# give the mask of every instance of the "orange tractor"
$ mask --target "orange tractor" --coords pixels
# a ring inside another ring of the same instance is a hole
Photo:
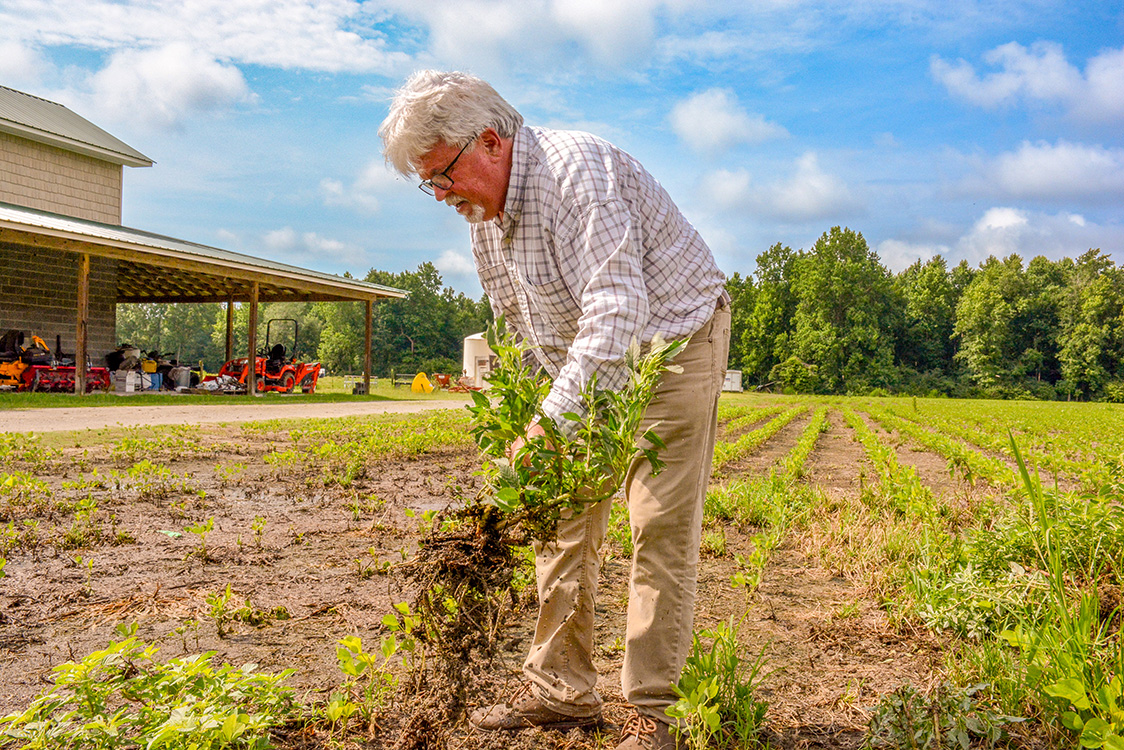
[[[0,337],[0,388],[22,391],[74,392],[77,369],[71,356],[69,362],[60,351],[53,354],[43,339],[32,333],[30,345],[24,345],[25,339],[24,332],[17,330],[9,330]],[[87,367],[86,391],[90,392],[96,389],[109,390],[111,383],[108,369],[101,367]]]
[[[314,393],[321,368],[320,362],[299,362],[296,356],[299,328],[296,319],[271,319],[267,325],[266,348],[255,356],[256,389],[263,392],[273,391],[289,394],[299,387],[302,393]],[[217,376],[203,379],[232,382],[236,381],[241,391],[246,388],[248,358],[242,357],[225,362]],[[282,343],[274,343],[273,327],[274,323],[292,323],[292,349],[290,353]]]

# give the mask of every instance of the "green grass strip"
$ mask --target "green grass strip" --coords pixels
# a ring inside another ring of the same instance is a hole
[[[721,442],[716,445],[713,465],[714,469],[719,469],[736,460],[750,453],[760,446],[790,422],[809,408],[805,405],[798,405],[785,411],[761,427],[740,437],[734,442]]]

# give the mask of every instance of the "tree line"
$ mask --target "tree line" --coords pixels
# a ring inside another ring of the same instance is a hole
[[[963,261],[951,269],[941,256],[917,262],[900,273],[892,274],[858,232],[835,226],[807,250],[794,251],[780,243],[759,255],[753,275],[733,274],[728,281],[733,316],[730,367],[742,369],[746,385],[800,393],[846,394],[895,393],[965,397],[1124,400],[1124,272],[1100,249],[1089,250],[1078,258],[1053,261],[1039,255],[1026,264],[1019,255],[987,259],[976,268]]]
[[[1055,262],[1039,255],[1026,264],[1020,256],[990,257],[975,268],[964,261],[951,268],[940,255],[895,274],[887,269],[859,232],[835,226],[808,249],[795,251],[778,243],[759,255],[753,274],[732,273],[727,282],[733,317],[729,368],[742,370],[745,387],[801,393],[840,394],[896,393],[964,397],[1124,400],[1124,272],[1099,248]],[[485,298],[473,299],[446,287],[432,263],[422,263],[415,272],[393,273],[371,270],[364,280],[409,291],[408,298],[379,301],[373,307],[372,370],[377,376],[396,372],[460,372],[464,336],[486,329],[492,314]],[[118,340],[217,370],[223,359],[227,323],[221,304],[135,304],[118,306]],[[364,307],[361,303],[275,303],[261,305],[259,340],[264,346],[266,320],[291,317],[299,322],[299,352],[306,360],[317,359],[333,374],[362,372]],[[235,307],[235,352],[244,352],[249,309],[245,305]]]

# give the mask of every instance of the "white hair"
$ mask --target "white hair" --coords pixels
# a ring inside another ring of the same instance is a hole
[[[424,70],[412,74],[395,94],[388,115],[379,128],[386,160],[402,175],[415,174],[418,160],[440,142],[456,147],[464,146],[490,126],[503,138],[513,138],[523,123],[523,117],[485,81],[468,73]]]

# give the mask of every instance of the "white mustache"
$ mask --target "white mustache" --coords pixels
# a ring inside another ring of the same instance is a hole
[[[466,199],[461,196],[448,194],[444,200],[446,204],[455,209],[463,203],[470,203],[472,209],[468,214],[464,215],[465,220],[471,224],[482,222],[484,215],[484,207],[471,203]]]

